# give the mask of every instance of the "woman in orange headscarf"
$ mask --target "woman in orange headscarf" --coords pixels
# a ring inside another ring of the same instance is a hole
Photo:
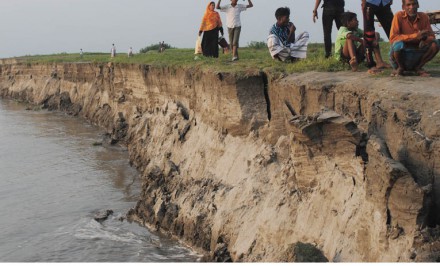
[[[199,37],[203,31],[202,47],[203,55],[209,57],[218,57],[219,53],[218,40],[219,34],[219,30],[223,37],[223,32],[222,23],[218,12],[214,11],[215,7],[215,2],[210,2],[207,7],[201,24],[199,32]]]

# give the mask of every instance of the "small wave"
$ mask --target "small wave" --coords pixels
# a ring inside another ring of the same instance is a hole
[[[108,225],[103,225],[97,222],[92,218],[85,226],[81,228],[77,228],[74,233],[74,237],[78,239],[89,240],[103,240],[120,242],[129,243],[133,243],[142,244],[143,240],[139,239],[139,236],[129,231],[125,231],[120,228]]]

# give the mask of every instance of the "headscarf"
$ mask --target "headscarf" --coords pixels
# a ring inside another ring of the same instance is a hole
[[[222,27],[222,23],[218,12],[210,10],[210,5],[215,2],[210,2],[207,7],[204,15],[202,21],[199,32],[200,31],[209,31],[214,29],[218,27]]]

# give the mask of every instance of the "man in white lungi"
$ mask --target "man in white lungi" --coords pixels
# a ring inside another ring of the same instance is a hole
[[[309,36],[308,32],[303,32],[299,34],[296,34],[296,28],[294,24],[290,20],[290,9],[287,7],[281,7],[276,10],[275,15],[277,21],[272,27],[270,31],[270,35],[268,37],[267,44],[271,55],[273,59],[277,59],[281,61],[289,60],[294,61],[306,58],[307,54],[307,48],[309,41]]]

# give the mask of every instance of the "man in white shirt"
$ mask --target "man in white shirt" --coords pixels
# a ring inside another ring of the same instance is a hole
[[[223,12],[227,13],[227,24],[229,37],[229,41],[232,48],[233,56],[232,61],[238,60],[238,55],[239,39],[241,31],[241,27],[240,14],[243,11],[247,10],[247,8],[253,7],[253,3],[249,0],[248,1],[248,5],[237,4],[238,0],[231,0],[231,4],[224,6],[220,6],[221,0],[218,1],[216,8]]]

